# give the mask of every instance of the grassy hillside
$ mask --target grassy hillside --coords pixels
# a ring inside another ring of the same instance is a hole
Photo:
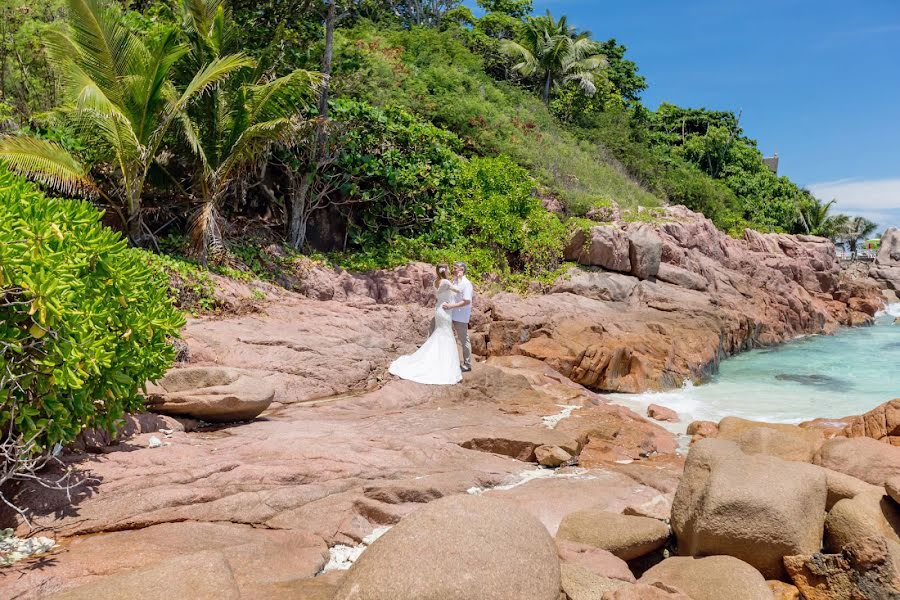
[[[498,82],[485,73],[481,57],[471,52],[453,32],[424,29],[405,31],[379,30],[370,25],[340,32],[336,53],[335,94],[353,97],[379,106],[400,106],[458,135],[467,154],[487,156],[505,154],[527,169],[546,192],[557,196],[572,214],[581,216],[592,206],[616,201],[624,207],[659,206],[663,201],[637,183],[608,151],[601,146],[566,130],[534,94],[508,83]]]

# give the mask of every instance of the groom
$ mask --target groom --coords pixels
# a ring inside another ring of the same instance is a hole
[[[472,371],[471,362],[471,344],[468,332],[468,328],[472,310],[473,294],[473,286],[466,276],[466,264],[458,261],[454,266],[454,285],[459,291],[452,303],[446,303],[442,306],[445,310],[452,311],[453,328],[463,348],[463,363],[460,367],[464,373]]]

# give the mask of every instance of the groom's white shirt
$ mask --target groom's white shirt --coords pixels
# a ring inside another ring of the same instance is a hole
[[[452,321],[460,323],[469,323],[471,318],[473,298],[474,292],[472,283],[464,276],[456,281],[455,285],[459,291],[454,298],[454,303],[460,302],[464,300],[470,301],[467,305],[459,308],[453,309],[452,314]]]

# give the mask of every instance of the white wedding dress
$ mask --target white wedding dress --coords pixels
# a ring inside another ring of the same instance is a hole
[[[435,327],[433,332],[423,345],[412,355],[401,356],[390,365],[389,372],[400,378],[428,385],[451,385],[459,383],[462,379],[457,343],[452,328],[452,316],[450,312],[443,309],[441,305],[452,301],[457,291],[448,280],[442,280],[437,290],[437,303],[435,311]]]

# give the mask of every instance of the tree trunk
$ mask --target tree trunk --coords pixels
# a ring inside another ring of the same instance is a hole
[[[290,196],[291,203],[289,233],[288,239],[290,246],[301,252],[306,239],[306,232],[309,215],[308,207],[309,201],[309,196],[312,180],[312,173],[306,172],[300,176],[299,186],[295,184],[292,177]]]
[[[325,77],[323,83],[320,93],[319,104],[319,117],[325,120],[328,116],[329,84],[332,72],[333,54],[333,47],[335,24],[335,0],[329,0],[326,21],[326,30],[325,47],[322,62],[322,72]]]
[[[543,100],[545,105],[549,105],[550,93],[551,86],[552,80],[552,75],[550,71],[548,71],[544,87],[543,94]]]

